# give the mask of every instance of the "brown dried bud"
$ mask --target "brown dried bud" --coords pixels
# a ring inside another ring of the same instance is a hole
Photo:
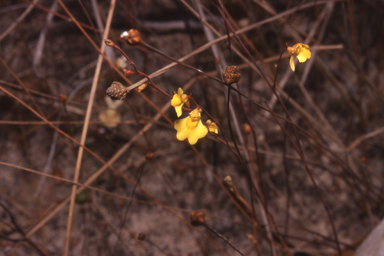
[[[204,225],[205,223],[205,213],[202,211],[192,211],[190,214],[190,221],[192,225],[196,226],[200,225]]]
[[[64,104],[67,100],[67,96],[63,94],[61,94],[60,92],[59,97],[60,102],[64,102]]]
[[[109,97],[114,100],[122,100],[126,97],[127,93],[127,88],[123,86],[120,82],[114,81],[111,85],[107,90],[106,92]]]
[[[121,35],[120,37],[126,40],[128,44],[132,45],[136,45],[141,43],[142,41],[141,36],[139,31],[134,29],[130,29],[129,31],[124,31]]]
[[[229,66],[224,70],[223,75],[224,79],[226,83],[227,84],[232,84],[240,81],[241,77],[241,76],[236,66]]]
[[[139,233],[137,237],[138,240],[140,241],[144,241],[146,238],[146,234],[142,233]]]
[[[148,152],[146,155],[146,159],[148,160],[152,159],[153,155],[153,152]]]
[[[250,125],[248,124],[244,124],[243,127],[244,131],[246,134],[250,134],[252,131],[252,129]]]
[[[113,46],[114,44],[112,40],[108,39],[104,39],[104,43],[108,46]]]
[[[128,77],[129,76],[133,74],[134,74],[136,73],[128,69],[123,69],[124,75]]]

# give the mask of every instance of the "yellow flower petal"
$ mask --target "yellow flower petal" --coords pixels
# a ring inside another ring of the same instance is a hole
[[[178,93],[177,93],[180,98],[181,98],[183,94],[183,90],[180,88],[178,88]]]
[[[174,107],[177,114],[177,117],[180,117],[182,114],[182,103],[180,106],[176,106]]]
[[[178,106],[182,104],[181,100],[176,93],[175,95],[174,93],[172,100],[171,99],[171,104],[173,107]]]
[[[199,122],[196,128],[191,131],[188,137],[188,140],[191,145],[193,145],[197,143],[198,139],[202,138],[206,136],[208,132],[208,129],[202,124],[201,120],[197,121]]]
[[[298,59],[300,63],[305,62],[306,60],[311,58],[311,52],[307,49],[303,48],[303,49],[297,56]]]
[[[202,123],[200,118],[201,114],[200,115],[201,109],[195,109],[190,113],[188,117],[181,119],[175,121],[174,126],[174,127],[177,131],[176,138],[181,141],[188,139],[189,143],[193,146],[198,140],[198,139],[202,138],[206,136],[208,132],[208,130]]]
[[[289,64],[293,72],[295,71],[295,69],[294,56],[293,54],[290,58]]]
[[[177,131],[177,132],[176,136],[179,141],[183,141],[184,140],[188,137],[189,131],[186,127],[187,118],[190,118],[188,117],[181,119],[175,121],[174,126],[174,127]]]

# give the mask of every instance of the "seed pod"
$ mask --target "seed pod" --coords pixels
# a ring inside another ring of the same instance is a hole
[[[67,96],[63,94],[60,93],[59,96],[60,103],[61,102],[65,103],[67,100]]]
[[[107,90],[106,92],[109,97],[114,100],[122,100],[126,97],[127,93],[127,88],[123,86],[120,82],[114,81],[111,85]]]
[[[134,29],[130,29],[129,31],[125,31],[119,36],[122,38],[126,40],[128,44],[132,45],[136,45],[141,43],[142,41],[141,36],[139,31]]]
[[[190,212],[190,221],[192,225],[196,226],[200,225],[204,225],[205,223],[205,213],[202,211],[194,211]]]
[[[138,240],[141,241],[145,240],[146,238],[146,234],[143,233],[139,233],[137,237]]]
[[[241,77],[241,76],[236,66],[229,66],[224,70],[223,75],[224,79],[226,83],[227,84],[232,84],[240,81]]]
[[[244,124],[243,127],[243,129],[246,134],[250,134],[252,131],[252,129],[250,125],[248,124]]]
[[[153,152],[148,152],[146,155],[146,159],[148,160],[152,159],[153,155]]]

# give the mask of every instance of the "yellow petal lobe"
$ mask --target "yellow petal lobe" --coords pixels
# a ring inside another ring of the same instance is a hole
[[[198,139],[202,138],[206,136],[208,132],[208,130],[202,123],[199,119],[197,127],[193,130],[190,133],[188,140],[191,145],[193,145],[197,143]]]
[[[295,69],[294,56],[293,54],[290,58],[289,64],[293,72],[295,71]]]

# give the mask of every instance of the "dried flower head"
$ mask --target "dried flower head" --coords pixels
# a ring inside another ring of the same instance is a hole
[[[59,96],[60,103],[61,102],[65,103],[67,100],[67,96],[63,94],[60,93]]]
[[[114,81],[111,85],[107,90],[106,92],[109,97],[114,100],[122,100],[126,97],[127,93],[127,88],[120,83],[121,82]]]
[[[145,240],[146,238],[146,234],[144,233],[139,233],[137,237],[138,240],[141,241]]]
[[[108,128],[112,128],[116,127],[120,122],[121,124],[121,115],[114,109],[107,109],[107,110],[100,113],[99,115],[99,119],[103,124],[104,126]]]
[[[300,63],[302,63],[311,58],[311,54],[309,46],[305,44],[300,43],[298,43],[293,46],[293,47],[288,46],[287,49],[288,52],[292,55],[289,63],[292,70],[293,71],[295,71],[294,57],[296,56]]]
[[[115,63],[116,67],[122,70],[126,68],[127,66],[127,59],[123,56],[118,57],[115,61]]]
[[[252,131],[252,129],[250,125],[246,123],[246,124],[243,125],[243,129],[246,134],[250,134]]]
[[[142,41],[141,36],[139,31],[135,29],[131,29],[128,31],[124,31],[121,35],[120,37],[126,40],[128,44],[132,45],[136,45],[141,43]]]
[[[176,120],[174,124],[174,128],[178,131],[176,136],[178,140],[183,141],[188,138],[189,143],[192,145],[196,144],[197,140],[202,138],[206,136],[208,132],[208,129],[202,124],[201,119],[201,110],[200,108],[196,108],[190,112],[188,117],[181,119]]]
[[[171,105],[174,107],[178,117],[180,117],[182,113],[182,107],[184,103],[189,107],[190,105],[188,98],[189,97],[185,94],[183,94],[183,91],[180,87],[177,94],[174,94],[174,95],[171,101]]]
[[[190,221],[192,225],[196,226],[200,225],[204,225],[205,223],[205,213],[202,211],[191,211],[190,214]]]
[[[223,75],[224,79],[227,85],[228,84],[232,84],[240,81],[241,77],[241,76],[236,66],[229,66],[224,70]]]
[[[152,152],[148,152],[146,155],[146,159],[149,160],[153,158],[154,153]]]

